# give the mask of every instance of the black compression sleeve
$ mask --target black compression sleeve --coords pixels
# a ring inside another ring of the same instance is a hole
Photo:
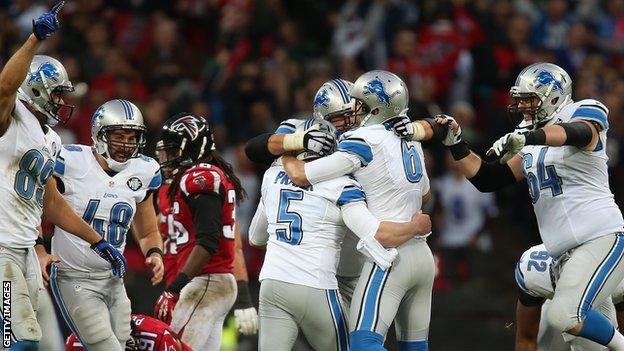
[[[279,155],[273,155],[268,149],[268,145],[269,139],[273,134],[266,133],[255,137],[251,139],[246,143],[245,148],[245,152],[248,158],[254,162],[262,164],[270,165]]]
[[[436,120],[429,118],[425,118],[424,121],[428,122],[431,126],[433,130],[433,135],[430,141],[438,142],[443,140],[446,136],[447,130],[446,132],[446,127],[439,124],[434,121]]]
[[[222,230],[221,217],[221,212],[222,198],[215,193],[203,193],[187,198],[187,202],[193,215],[193,223],[196,235],[196,244],[202,246],[209,254],[213,255],[218,249],[220,243]]]
[[[536,297],[528,294],[520,288],[518,288],[518,298],[521,304],[526,307],[535,307],[539,306],[543,304],[544,300],[543,298]]]
[[[564,145],[570,145],[575,146],[581,148],[589,145],[592,139],[592,132],[591,127],[584,123],[580,122],[574,122],[572,123],[563,123],[559,124],[566,131],[567,138]]]
[[[624,311],[624,301],[621,302],[617,304],[615,304],[615,307],[616,311],[620,312]]]
[[[482,161],[481,166],[476,174],[468,180],[480,191],[483,192],[492,192],[517,182],[510,167],[506,164],[501,164],[497,161],[489,162]]]

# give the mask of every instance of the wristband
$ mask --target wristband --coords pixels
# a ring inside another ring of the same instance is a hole
[[[461,141],[460,142],[456,144],[449,147],[448,148],[453,156],[454,160],[458,161],[466,157],[470,154],[470,150],[467,146],[465,142]]]
[[[425,137],[426,132],[424,127],[417,121],[416,122],[412,122],[412,125],[414,130],[414,134],[413,134],[411,139],[414,141],[423,141]]]
[[[253,306],[247,281],[237,281],[237,285],[238,291],[237,298],[233,308],[236,309],[244,309],[249,308]]]
[[[38,236],[36,240],[35,241],[35,246],[38,245],[44,245],[45,243],[43,238]]]
[[[283,139],[282,145],[285,151],[299,151],[304,149],[304,133],[298,132],[293,133],[285,135]]]
[[[525,139],[525,145],[545,145],[546,140],[546,136],[544,131],[543,129],[539,129],[537,130],[524,133]]]
[[[146,258],[150,256],[152,253],[156,253],[159,254],[163,259],[164,253],[159,247],[151,247],[147,252],[145,256]]]
[[[173,281],[165,290],[169,292],[180,293],[180,292],[190,281],[191,280],[186,273],[182,272],[180,272],[175,278]]]

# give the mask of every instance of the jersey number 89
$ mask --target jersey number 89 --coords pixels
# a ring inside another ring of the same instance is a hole
[[[14,188],[18,196],[26,200],[31,200],[34,194],[37,203],[41,208],[43,204],[44,187],[54,168],[54,161],[49,159],[44,163],[45,157],[37,149],[31,149],[23,155],[19,163],[19,169],[16,174]]]

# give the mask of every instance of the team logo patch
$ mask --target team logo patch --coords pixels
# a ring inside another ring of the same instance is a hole
[[[126,183],[131,190],[135,191],[139,190],[142,186],[143,185],[140,179],[136,177],[131,177],[133,178],[128,179],[127,183]]]
[[[388,94],[385,90],[383,83],[378,79],[374,79],[369,81],[364,88],[364,95],[372,94],[376,95],[379,101],[389,107],[390,105],[390,100],[400,92],[396,91],[392,94]]]
[[[540,72],[539,72],[535,79],[536,83],[535,88],[539,88],[545,85],[550,85],[552,84],[554,90],[558,90],[562,93],[564,92],[562,84],[562,82],[556,79],[553,75],[553,74],[547,71],[542,71]]]
[[[42,83],[42,76],[55,82],[59,81],[60,74],[55,66],[49,62],[45,62],[39,67],[36,72],[30,73],[28,79],[27,84],[30,85],[34,82]]]
[[[321,105],[327,108],[329,107],[328,102],[329,104],[329,95],[326,89],[324,89],[318,93],[314,99],[313,106],[314,107]]]
[[[206,179],[202,176],[198,176],[193,179],[193,182],[198,185],[201,189],[206,189],[207,185],[206,183]]]

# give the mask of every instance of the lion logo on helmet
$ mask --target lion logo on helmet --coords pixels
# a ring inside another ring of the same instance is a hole
[[[327,108],[329,107],[328,102],[329,104],[329,95],[326,89],[324,89],[318,93],[314,99],[313,106],[314,107],[321,105]]]
[[[369,81],[364,88],[364,95],[372,94],[376,95],[379,101],[389,107],[390,105],[390,101],[395,95],[399,94],[399,90],[389,95],[385,90],[383,83],[378,79],[374,79]]]
[[[535,86],[536,90],[537,89],[543,86],[552,84],[554,90],[558,90],[562,93],[564,93],[562,82],[556,79],[552,73],[547,71],[542,71],[537,74],[537,75],[535,79],[537,83]]]
[[[29,85],[35,82],[42,83],[42,76],[55,82],[59,81],[60,74],[57,69],[53,64],[49,62],[45,62],[34,72],[29,75],[27,83]]]

